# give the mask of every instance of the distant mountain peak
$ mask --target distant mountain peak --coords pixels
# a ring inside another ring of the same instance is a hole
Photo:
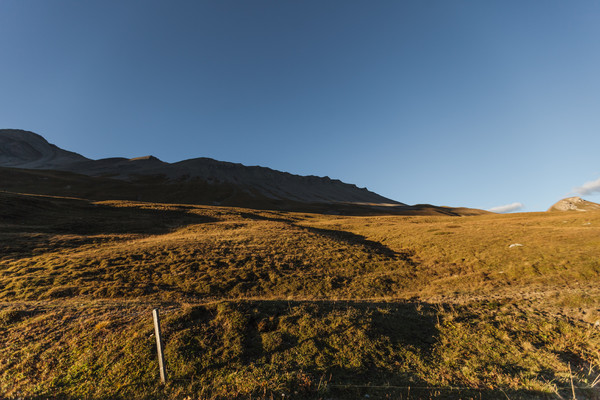
[[[60,169],[62,166],[78,162],[89,161],[89,159],[73,152],[67,151],[47,142],[45,138],[33,132],[16,129],[0,129],[0,166],[13,167],[29,169]]]
[[[161,163],[164,161],[162,161],[156,157],[151,155],[146,155],[148,156],[137,157],[129,159],[131,161],[146,161],[161,162]]]
[[[45,138],[38,134],[30,131],[19,129],[0,129],[0,134],[3,136],[12,137],[16,139],[25,140],[39,140],[47,142]]]
[[[600,210],[600,204],[599,204],[585,200],[577,196],[566,198],[559,201],[550,207],[548,211],[583,211],[581,212],[589,211],[593,211]]]

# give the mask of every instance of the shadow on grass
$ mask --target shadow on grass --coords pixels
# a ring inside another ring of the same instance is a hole
[[[375,253],[394,260],[403,260],[413,264],[410,252],[396,252],[380,242],[369,240],[364,236],[345,231],[335,230],[320,228],[301,226],[300,228],[304,229],[312,233],[354,246],[355,245],[363,246]]]
[[[312,227],[301,225],[296,225],[293,219],[262,215],[255,213],[244,212],[239,215],[247,219],[268,221],[285,223],[297,228],[307,231],[311,233],[353,246],[362,246],[375,253],[391,259],[405,261],[414,266],[415,264],[412,258],[413,254],[407,251],[402,252],[398,252],[379,242],[366,239],[365,236],[346,231]]]
[[[36,231],[66,234],[99,234],[138,233],[155,234],[166,233],[177,227],[192,224],[215,222],[217,219],[186,212],[188,207],[171,206],[163,208],[146,208],[143,204],[126,204],[114,206],[102,204],[95,204],[87,200],[13,194],[0,191],[0,222],[15,224],[25,230],[29,227],[35,228]]]
[[[8,256],[12,253],[17,253],[20,257],[32,255],[34,250],[47,251],[57,248],[73,248],[90,243],[96,243],[102,239],[86,237],[77,237],[77,235],[156,234],[164,234],[186,225],[216,222],[216,218],[189,213],[187,207],[170,206],[165,208],[147,207],[143,204],[121,204],[114,206],[106,204],[95,204],[87,200],[31,195],[24,195],[4,192],[0,192],[0,225],[2,225],[3,240],[0,248],[3,256]]]
[[[420,399],[459,400],[476,400],[480,399],[489,400],[557,400],[556,394],[525,390],[495,389],[444,388],[421,387],[418,383],[411,386],[399,387],[333,387],[329,394],[330,398],[341,399],[390,399],[407,400],[411,399],[416,400]]]
[[[494,389],[467,387],[435,386],[421,377],[431,372],[414,360],[430,358],[440,338],[437,321],[443,308],[425,302],[325,301],[273,301],[226,301],[202,305],[187,305],[164,314],[163,334],[169,379],[169,383],[163,387],[152,373],[141,376],[141,381],[119,386],[120,379],[110,379],[115,388],[110,393],[89,395],[87,399],[179,399],[187,397],[213,399],[269,399],[273,398],[318,399],[543,399],[557,398],[555,394],[526,390]],[[36,397],[20,397],[34,400],[49,399],[73,399],[82,397],[48,392]],[[150,321],[142,336],[146,338],[142,348],[154,348],[154,337],[148,336],[153,326]],[[155,365],[156,351],[139,360],[141,364]],[[578,399],[594,399],[594,392],[575,390]],[[64,392],[75,391],[76,387],[60,387]],[[567,399],[571,395],[561,388],[560,393]],[[106,386],[99,375],[98,386]],[[123,370],[123,380],[129,371]]]
[[[128,400],[137,399],[158,400],[183,398],[218,399],[243,399],[268,400],[280,398],[289,398],[303,400],[318,400],[329,399],[334,400],[383,399],[406,400],[491,400],[555,400],[559,398],[554,394],[523,390],[509,390],[447,389],[434,388],[422,389],[417,386],[400,388],[370,387],[361,387],[347,388],[329,387],[321,393],[294,393],[290,396],[281,396],[285,391],[279,393],[267,392],[250,395],[239,395],[207,397],[194,397],[201,393],[201,389],[181,398],[181,393],[187,393],[179,388],[180,383],[176,382],[159,389],[157,384],[145,383],[134,386],[142,389],[153,390],[153,394],[142,397],[134,397],[130,394],[115,393],[107,396],[93,396],[89,397],[58,395],[24,396],[10,398],[6,400],[79,400],[83,399],[90,400]],[[577,397],[577,399],[598,399],[598,396],[593,397]]]
[[[239,301],[223,302],[213,307],[195,306],[167,323],[165,341],[170,357],[185,359],[186,367],[179,370],[194,371],[195,376],[215,376],[249,370],[278,371],[282,376],[300,371],[303,377],[272,385],[279,388],[267,393],[275,398],[293,393],[292,398],[321,398],[344,399],[372,398],[507,399],[536,399],[553,398],[548,393],[520,390],[437,387],[423,380],[418,373],[419,366],[415,359],[431,359],[439,339],[438,320],[438,307],[422,302],[320,301]],[[189,382],[188,377],[174,373],[175,382]],[[189,346],[181,346],[182,330]],[[257,391],[251,398],[263,398]],[[177,371],[182,366],[172,365]],[[176,336],[180,342],[169,339]]]
[[[270,216],[247,212],[242,212],[241,211],[240,216],[246,219],[264,221],[280,222],[284,223],[288,223],[293,222],[293,219],[288,218],[276,217],[269,215]]]

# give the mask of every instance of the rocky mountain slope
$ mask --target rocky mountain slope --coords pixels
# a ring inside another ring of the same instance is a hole
[[[76,153],[64,150],[54,145],[49,143],[41,136],[32,132],[13,129],[2,129],[0,132],[0,166],[30,169],[62,169],[66,166],[74,163],[90,161],[90,160]]]
[[[263,167],[217,161],[209,158],[197,158],[169,164],[151,156],[132,158],[111,158],[93,160],[50,144],[41,136],[29,131],[0,129],[0,191],[80,198],[94,200],[127,200],[162,203],[231,206],[258,209],[296,211],[329,214],[358,215],[391,214],[414,215],[444,215],[457,216],[486,214],[483,210],[464,208],[443,207],[426,204],[408,205],[386,198],[363,188],[326,177],[300,176]]]
[[[163,162],[155,157],[149,156],[129,159],[125,158],[110,158],[98,160],[92,160],[73,152],[67,151],[47,142],[43,137],[32,132],[10,129],[0,130],[0,167],[65,171],[96,177],[110,178],[127,181],[137,181],[146,177],[160,178],[169,183],[201,183],[211,185],[228,185],[248,196],[258,196],[274,200],[283,200],[310,203],[355,203],[403,206],[403,204],[379,195],[368,190],[327,177],[300,176],[278,171],[268,168],[217,161],[209,158],[198,158],[172,163]]]
[[[579,197],[571,197],[560,200],[556,203],[550,207],[548,211],[595,211],[600,210],[600,204],[599,204],[585,200]]]

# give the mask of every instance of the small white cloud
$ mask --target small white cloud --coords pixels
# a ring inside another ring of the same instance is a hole
[[[489,211],[497,213],[506,213],[516,211],[521,209],[525,206],[522,203],[516,202],[515,203],[499,206],[491,208],[487,211]]]
[[[581,195],[589,195],[596,192],[600,192],[600,178],[596,180],[584,183],[582,186],[573,189],[574,193]]]

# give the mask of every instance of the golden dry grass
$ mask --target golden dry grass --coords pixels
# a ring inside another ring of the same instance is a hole
[[[220,207],[114,201],[92,202],[85,200],[1,193],[0,200],[0,344],[0,391],[6,395],[75,398],[267,398],[284,395],[301,398],[405,397],[411,385],[413,398],[507,398],[550,398],[570,393],[570,365],[580,399],[599,396],[592,383],[600,372],[599,289],[600,213],[537,213],[456,217],[438,216],[344,216]],[[165,389],[157,385],[149,309],[158,304],[165,312],[166,351],[173,379]]]

